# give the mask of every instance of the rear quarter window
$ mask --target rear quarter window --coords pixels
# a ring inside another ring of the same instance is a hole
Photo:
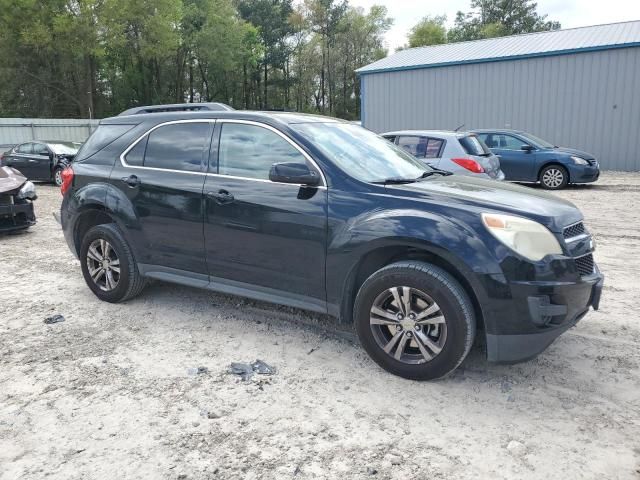
[[[133,128],[136,125],[128,124],[119,124],[115,125],[99,125],[98,127],[82,146],[79,151],[76,158],[76,162],[84,161],[94,155]]]
[[[461,137],[458,139],[465,152],[469,155],[478,156],[485,156],[491,154],[491,152],[484,142],[475,135],[469,135],[467,136]]]

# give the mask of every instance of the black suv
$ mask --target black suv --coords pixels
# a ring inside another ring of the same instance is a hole
[[[586,314],[590,306],[598,308],[603,278],[593,260],[594,242],[582,223],[582,213],[568,201],[515,185],[448,174],[429,167],[382,138],[354,124],[323,117],[298,114],[207,109],[180,112],[176,106],[170,111],[155,112],[149,108],[104,120],[63,175],[61,222],[70,249],[80,258],[82,271],[89,288],[104,301],[119,302],[139,295],[149,277],[329,314],[345,322],[353,322],[363,347],[378,364],[394,374],[413,379],[433,379],[453,371],[465,358],[479,328],[485,338],[490,361],[514,362],[532,358]]]

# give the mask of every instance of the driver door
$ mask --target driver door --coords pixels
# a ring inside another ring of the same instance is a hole
[[[261,292],[258,298],[272,299],[275,294],[282,303],[293,305],[305,303],[307,308],[326,312],[325,270],[327,227],[327,191],[325,186],[314,187],[271,182],[268,175],[272,164],[282,162],[297,162],[306,163],[317,170],[300,148],[281,132],[269,126],[253,122],[218,120],[214,137],[213,157],[204,187],[205,217],[204,232],[207,263],[211,281],[238,290],[247,289]]]

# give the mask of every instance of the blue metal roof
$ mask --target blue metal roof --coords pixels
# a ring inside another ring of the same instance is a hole
[[[452,65],[510,60],[591,51],[640,46],[640,20],[627,22],[534,33],[480,40],[414,48],[400,51],[357,70],[361,74],[427,68]]]

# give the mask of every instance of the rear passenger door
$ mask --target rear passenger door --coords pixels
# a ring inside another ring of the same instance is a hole
[[[33,152],[30,157],[29,163],[30,162],[32,174],[32,178],[36,180],[49,181],[52,179],[52,155],[46,144],[36,142],[33,145]]]
[[[207,270],[202,229],[204,214],[202,192],[214,121],[178,121],[159,125],[132,144],[123,154],[112,171],[111,182],[128,197],[138,223],[127,230],[133,244],[138,246],[138,262],[143,264],[144,270],[183,274],[189,272],[194,279],[207,282]]]
[[[254,122],[238,121],[219,121],[214,137],[219,145],[217,157],[206,180],[205,189],[206,214],[204,228],[207,260],[212,281],[224,285],[238,293],[245,289],[261,292],[264,298],[297,306],[303,301],[306,307],[322,311],[326,310],[325,273],[327,222],[327,191],[325,186],[314,187],[271,182],[268,174],[273,163],[286,162],[306,163],[322,177],[321,173],[305,154],[284,134],[269,126]]]

